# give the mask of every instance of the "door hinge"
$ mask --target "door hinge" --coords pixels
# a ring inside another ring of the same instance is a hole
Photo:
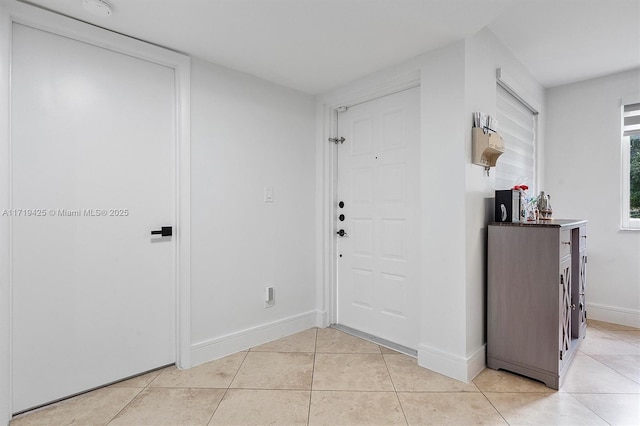
[[[563,360],[563,352],[561,349],[559,359],[562,360]]]
[[[585,255],[585,264],[588,263],[588,256]]]
[[[343,137],[337,138],[337,137],[335,138],[329,138],[328,141],[333,143],[338,144],[338,143],[343,144],[345,142],[345,138]]]

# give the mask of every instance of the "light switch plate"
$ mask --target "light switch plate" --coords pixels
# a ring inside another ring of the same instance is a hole
[[[264,202],[267,203],[272,203],[273,201],[273,187],[269,186],[265,186],[264,189]]]

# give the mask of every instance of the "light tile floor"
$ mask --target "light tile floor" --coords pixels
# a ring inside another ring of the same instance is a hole
[[[260,424],[281,425],[471,425],[475,424],[546,425],[640,425],[640,329],[590,320],[587,335],[560,391],[555,391],[538,382],[506,372],[485,369],[468,385],[417,366],[415,359],[333,329],[312,329],[184,371],[171,367],[150,373],[55,404],[14,418],[10,425],[248,425]]]

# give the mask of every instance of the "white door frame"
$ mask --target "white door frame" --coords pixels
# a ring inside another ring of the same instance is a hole
[[[182,369],[191,367],[190,343],[190,57],[75,20],[24,4],[15,2],[9,4],[9,47],[3,46],[0,49],[11,51],[11,29],[13,22],[66,37],[172,68],[175,76],[176,122],[175,178],[176,222],[176,267],[175,272],[176,294],[176,365]],[[7,275],[0,277],[0,286],[8,285],[7,300],[1,300],[0,312],[6,313],[0,318],[0,327],[9,329],[9,344],[0,344],[0,359],[9,359],[9,365],[1,365],[0,378],[8,378],[0,383],[6,383],[0,391],[0,398],[11,397],[12,393],[11,374],[11,326],[12,314],[10,301],[12,292],[11,248],[11,218],[8,218],[9,225],[0,232],[8,236],[0,252],[0,264],[9,266]],[[6,126],[7,132],[6,138],[0,138],[0,160],[9,167],[6,176],[11,176],[11,141],[10,120],[11,102],[9,95],[7,105],[8,113],[0,117],[0,129]],[[0,190],[0,194],[6,194],[7,208],[13,208],[11,191],[12,183],[8,178],[6,187]],[[0,401],[0,423],[2,423],[5,409],[10,410],[6,414],[8,423],[12,411],[10,402]],[[7,81],[0,81],[11,93],[10,76]],[[8,283],[3,283],[6,276]]]
[[[337,240],[336,233],[337,229],[336,206],[338,201],[337,196],[337,149],[335,143],[330,143],[328,139],[337,136],[338,118],[338,108],[352,106],[419,86],[421,82],[421,73],[419,68],[410,67],[393,76],[383,77],[361,87],[355,87],[351,90],[341,90],[319,100],[317,104],[317,119],[322,120],[323,126],[318,128],[317,137],[318,178],[320,182],[317,202],[320,207],[320,212],[317,217],[316,236],[319,246],[317,261],[319,266],[318,276],[320,281],[318,294],[319,308],[321,315],[318,320],[318,326],[325,327],[337,323]]]

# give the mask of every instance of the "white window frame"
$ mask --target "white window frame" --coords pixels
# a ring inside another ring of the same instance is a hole
[[[624,98],[621,103],[621,110],[620,114],[621,120],[621,230],[631,230],[640,231],[640,219],[630,217],[630,142],[631,136],[624,134],[624,106],[627,105],[640,102],[640,97]]]

